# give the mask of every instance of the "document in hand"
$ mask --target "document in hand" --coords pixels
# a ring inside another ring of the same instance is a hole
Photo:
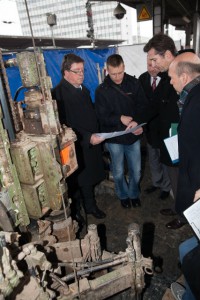
[[[184,215],[188,221],[195,233],[199,239],[200,241],[200,199],[199,199],[187,209],[183,212]]]
[[[175,135],[173,136],[172,136],[168,138],[164,139],[164,142],[166,146],[171,159],[174,164],[178,162],[179,161],[178,144],[178,137],[179,136]]]
[[[131,128],[127,130],[114,132],[106,133],[96,133],[96,135],[102,138],[106,139],[115,137],[130,133],[132,133],[138,129],[139,128],[145,125],[147,123],[144,123],[140,124],[135,127]]]

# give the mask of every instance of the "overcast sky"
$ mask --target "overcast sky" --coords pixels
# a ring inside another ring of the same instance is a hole
[[[22,34],[21,29],[20,22],[17,11],[16,2],[12,0],[0,0],[0,35],[20,35]]]

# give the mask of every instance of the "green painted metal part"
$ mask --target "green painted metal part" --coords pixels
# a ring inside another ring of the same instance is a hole
[[[15,166],[12,161],[10,153],[10,144],[6,130],[4,128],[2,120],[2,111],[0,106],[0,114],[1,118],[0,123],[0,149],[1,153],[0,160],[0,184],[3,191],[7,190],[9,197],[9,206],[11,207],[14,217],[14,222],[15,226],[27,226],[30,222],[23,195],[18,176]]]

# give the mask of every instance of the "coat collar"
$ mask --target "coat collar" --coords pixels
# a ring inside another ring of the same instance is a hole
[[[104,84],[107,84],[105,85],[110,86],[115,85],[115,84],[111,79],[109,75],[107,75],[104,80]],[[123,85],[123,83],[127,81],[127,75],[128,74],[124,73],[124,77],[121,84],[119,85]]]
[[[200,75],[199,75],[190,82],[185,86],[180,94],[180,97],[178,101],[178,105],[180,114],[180,116],[184,107],[184,105],[186,101],[187,97],[189,93],[196,85],[200,84]]]
[[[74,90],[78,89],[70,83],[64,78],[62,78],[61,81],[62,84],[66,87],[73,90]],[[82,89],[82,84],[81,87]]]

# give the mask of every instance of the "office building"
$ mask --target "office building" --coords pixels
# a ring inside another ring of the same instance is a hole
[[[33,36],[49,36],[69,38],[87,38],[88,23],[86,9],[86,0],[27,0],[28,14],[24,1],[17,0],[17,6],[21,24],[22,30],[24,36],[30,36],[31,34],[29,19],[32,27]],[[94,34],[95,39],[117,39],[126,41],[127,44],[131,44],[133,41],[132,19],[134,18],[134,9],[124,6],[127,12],[122,20],[115,19],[113,12],[118,3],[119,2],[94,2],[90,1],[92,10]],[[56,25],[52,26],[48,25],[47,20],[48,15],[51,14],[56,15]],[[30,18],[27,18],[29,13]]]

